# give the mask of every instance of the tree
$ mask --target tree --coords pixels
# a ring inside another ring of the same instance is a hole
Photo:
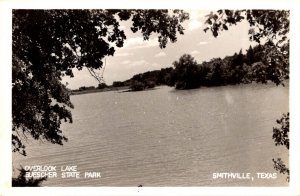
[[[232,65],[235,67],[241,66],[244,62],[244,57],[242,51],[242,50],[241,48],[238,54],[235,53],[233,57],[233,60]]]
[[[146,83],[146,88],[150,89],[148,88],[154,88],[156,85],[155,81],[149,80],[147,80]]]
[[[106,85],[106,83],[99,83],[97,88],[99,89],[103,89],[109,86]]]
[[[102,69],[104,56],[114,55],[115,47],[122,47],[126,38],[124,31],[120,29],[120,21],[131,19],[132,23],[131,31],[135,32],[139,31],[142,33],[144,40],[148,40],[153,33],[157,33],[160,48],[164,48],[168,42],[176,42],[178,33],[183,34],[184,29],[181,24],[188,18],[188,14],[180,10],[63,10],[13,10],[12,15],[12,49],[13,53],[12,58],[12,151],[26,155],[25,146],[22,141],[27,137],[30,136],[37,140],[45,140],[55,144],[61,144],[68,139],[63,134],[60,127],[62,119],[66,122],[72,122],[72,116],[70,110],[73,106],[70,100],[69,93],[65,85],[61,83],[62,76],[68,76],[73,77],[73,68],[80,70],[85,67],[91,70]]]
[[[221,65],[222,63],[221,59],[215,59],[213,62],[213,66],[211,75],[210,80],[210,85],[216,86],[223,85],[224,85],[224,77],[222,75]]]
[[[199,67],[197,62],[192,56],[188,54],[185,54],[180,57],[178,61],[173,62],[175,69],[173,70],[172,77],[174,77],[174,79],[170,79],[175,81],[175,85],[176,89],[189,89],[196,88],[200,86],[198,74],[199,72]]]
[[[249,30],[249,39],[258,43],[264,42],[266,43],[271,42],[275,43],[269,45],[269,46],[262,55],[263,63],[273,70],[275,74],[271,77],[268,78],[277,85],[281,84],[284,85],[283,81],[289,77],[289,40],[288,36],[289,30],[289,11],[285,10],[219,10],[215,13],[211,12],[207,17],[206,22],[207,26],[204,30],[206,33],[209,29],[216,38],[219,35],[220,31],[227,30],[231,25],[235,25],[241,21],[246,20],[249,24],[251,28]]]
[[[252,46],[250,45],[248,50],[247,51],[246,58],[247,56],[247,63],[248,65],[252,65],[255,61],[254,56],[254,52]]]
[[[14,178],[12,178],[12,186],[15,187],[39,187],[43,181],[47,180],[47,177],[36,178],[30,177],[31,178],[26,177],[26,172],[31,172],[28,170],[24,170],[26,169],[23,168],[19,169],[20,173],[19,173],[18,177]]]
[[[272,138],[274,139],[275,143],[276,146],[281,145],[285,146],[288,150],[289,148],[289,111],[287,114],[283,114],[283,116],[281,119],[276,121],[276,123],[282,126],[279,128],[275,127],[274,129],[273,127],[273,134]],[[290,177],[290,173],[289,169],[284,163],[281,159],[282,158],[277,158],[277,160],[273,159],[272,160],[274,164],[274,168],[281,173],[286,174],[287,174],[287,181],[289,181]]]
[[[281,125],[281,127],[279,128],[273,128],[273,135],[272,137],[275,141],[275,145],[282,145],[289,149],[289,111],[287,114],[283,114],[283,116],[280,120],[276,120],[277,124]]]
[[[124,86],[124,82],[118,81],[114,81],[112,85],[114,87],[123,87]]]
[[[145,85],[144,83],[136,80],[132,80],[131,82],[130,89],[133,91],[140,91],[144,90],[146,86]]]
[[[289,10],[219,10],[215,13],[211,12],[207,17],[206,24],[208,24],[204,31],[210,30],[216,38],[219,35],[220,31],[227,30],[229,26],[235,25],[243,20],[247,20],[251,28],[249,31],[249,37],[251,41],[254,41],[260,43],[264,38],[268,41],[273,41],[278,38],[278,42],[279,46],[283,42],[288,41],[289,25]]]
[[[235,84],[240,83],[241,83],[243,78],[245,74],[246,73],[243,73],[244,55],[242,53],[242,48],[238,54],[236,52],[232,58],[231,62],[231,66],[232,74],[230,79],[231,83]]]

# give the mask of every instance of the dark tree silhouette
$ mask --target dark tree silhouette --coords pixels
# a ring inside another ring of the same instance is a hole
[[[254,52],[252,46],[250,45],[249,49],[247,51],[247,63],[248,65],[252,65],[255,61],[254,56]]]
[[[222,62],[221,61],[217,61],[213,66],[212,74],[210,80],[211,85],[216,86],[222,85],[224,84],[224,80],[222,75],[221,64]]]
[[[36,187],[41,186],[41,183],[46,180],[47,180],[47,177],[37,178],[29,177],[31,178],[26,177],[26,172],[28,172],[29,171],[21,167],[21,169],[19,169],[20,173],[19,173],[18,177],[14,178],[12,178],[12,186],[15,187]]]
[[[175,85],[176,89],[190,89],[197,88],[201,85],[198,81],[199,77],[198,76],[199,71],[199,67],[196,61],[192,56],[188,54],[185,54],[180,57],[178,61],[173,62],[173,64],[175,68],[172,74],[172,77],[174,77]]]
[[[146,86],[145,85],[144,83],[136,80],[132,80],[131,82],[130,89],[133,91],[140,91],[144,90]]]
[[[264,60],[263,56],[272,44],[272,42],[268,42],[263,45],[259,45],[249,49],[245,55],[241,51],[231,56],[227,56],[223,59],[219,58],[214,58],[209,61],[198,64],[194,61],[192,56],[187,54],[183,55],[179,60],[174,62],[175,69],[170,72],[167,84],[170,86],[174,86],[178,89],[187,89],[198,88],[202,86],[212,86],[231,85],[243,83],[249,83],[253,81],[263,83],[267,83],[269,80],[277,83],[281,83],[280,76],[281,72],[278,71],[283,67],[277,67],[271,64],[267,64]],[[258,56],[263,58],[252,58]],[[141,76],[137,74],[137,78]],[[253,63],[251,65],[247,62]]]
[[[275,122],[282,126],[279,128],[275,127],[274,129],[273,127],[273,134],[272,138],[274,139],[275,143],[276,146],[281,145],[285,146],[288,150],[289,148],[289,111],[287,114],[283,114],[283,117]],[[273,159],[272,160],[274,164],[274,168],[281,173],[286,174],[287,174],[287,181],[289,181],[290,177],[290,173],[289,169],[284,163],[281,159],[282,158],[277,158],[277,160]]]

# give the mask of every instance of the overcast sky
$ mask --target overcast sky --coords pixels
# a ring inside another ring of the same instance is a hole
[[[116,50],[114,56],[106,57],[106,66],[103,75],[106,84],[110,85],[114,81],[124,81],[136,74],[151,70],[156,70],[167,67],[173,66],[172,63],[180,58],[184,54],[190,54],[200,63],[203,61],[208,61],[213,58],[220,57],[222,58],[228,55],[231,55],[243,48],[243,52],[255,43],[249,43],[248,33],[249,27],[247,22],[243,22],[235,26],[232,26],[228,31],[224,31],[216,38],[213,37],[210,31],[203,32],[205,17],[211,11],[195,10],[185,10],[190,13],[190,19],[183,24],[184,28],[185,28],[184,35],[178,35],[178,39],[176,43],[169,43],[165,49],[160,49],[157,40],[157,35],[153,34],[148,41],[143,41],[142,35],[138,32],[133,34],[130,29],[131,23],[130,21],[124,22],[121,23],[121,28],[124,30],[127,37],[122,48],[115,48]],[[70,79],[69,77],[63,78],[63,83],[68,82],[68,88],[76,89],[82,86],[97,86],[98,82],[92,77],[86,69],[80,71],[74,70],[75,77]]]

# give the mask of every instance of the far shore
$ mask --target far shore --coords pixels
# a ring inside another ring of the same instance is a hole
[[[110,86],[102,89],[93,88],[95,89],[77,90],[71,90],[70,92],[71,94],[69,95],[77,95],[93,93],[105,92],[112,91],[120,91],[121,93],[124,92],[137,92],[139,91],[134,91],[130,89],[130,86],[114,87]],[[202,88],[212,88],[207,86],[203,86],[201,87],[190,89],[175,89],[178,90],[190,90]],[[152,88],[147,88],[140,91],[156,90],[157,88],[158,87],[162,85],[157,85],[156,87]],[[240,84],[224,84],[226,85],[215,86],[213,87],[231,86],[242,85]],[[289,86],[289,79],[287,79],[281,84],[284,86]],[[270,81],[266,83],[272,84]],[[257,83],[253,81],[252,81],[251,83]],[[273,82],[274,86],[275,84]],[[246,82],[245,84],[247,85]]]
[[[125,90],[129,90],[129,86],[124,86],[122,87],[109,87],[101,89],[93,89],[79,90],[81,91],[77,90],[76,91],[72,90],[71,92],[71,95],[78,95],[82,94],[95,93],[101,92],[114,91]]]

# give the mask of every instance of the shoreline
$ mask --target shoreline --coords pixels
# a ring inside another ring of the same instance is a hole
[[[70,91],[70,95],[72,96],[73,95],[79,95],[83,94],[96,93],[103,92],[114,91],[125,90],[129,90],[129,86],[124,86],[122,87],[110,87],[102,89],[93,89],[78,91]]]
[[[87,94],[91,93],[95,93],[113,91],[118,91],[123,90],[120,92],[140,92],[138,91],[134,91],[130,89],[130,86],[125,86],[121,87],[110,87],[102,89],[91,89],[79,91],[70,91],[70,96],[75,95]],[[228,84],[217,86],[204,86],[196,88],[190,89],[177,89],[174,87],[175,90],[181,91],[188,90],[192,90],[204,88],[211,88],[227,86],[236,86],[253,84],[264,84],[262,83],[258,83],[253,81],[250,83],[232,84]],[[158,88],[157,87],[161,86],[165,86],[163,85],[157,85],[157,86],[153,88],[141,90],[142,91],[154,90]],[[284,86],[289,86],[289,79],[288,79],[283,82]],[[276,85],[275,84],[269,81],[265,84],[263,85],[272,84]],[[280,84],[279,86],[281,86]]]

